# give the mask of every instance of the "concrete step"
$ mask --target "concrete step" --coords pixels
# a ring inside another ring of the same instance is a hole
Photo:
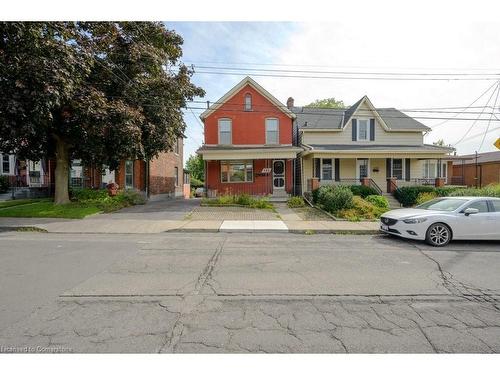
[[[389,203],[389,207],[392,209],[396,209],[401,208],[401,205],[393,195],[388,193],[383,193],[383,196],[386,197]]]

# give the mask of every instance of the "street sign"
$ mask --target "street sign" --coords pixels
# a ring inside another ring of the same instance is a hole
[[[500,149],[500,138],[499,138],[495,141],[494,146],[498,149]]]

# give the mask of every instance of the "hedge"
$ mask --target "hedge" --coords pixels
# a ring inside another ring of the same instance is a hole
[[[401,187],[397,189],[394,193],[395,198],[405,207],[412,206],[416,204],[419,193],[432,193],[436,191],[435,187],[429,186],[407,186],[405,187]]]
[[[377,195],[378,193],[375,189],[369,186],[361,185],[350,185],[349,187],[353,194],[365,198],[368,196],[373,195]]]

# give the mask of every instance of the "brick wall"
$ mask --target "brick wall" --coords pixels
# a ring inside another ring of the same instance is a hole
[[[169,194],[179,196],[183,196],[183,139],[178,139],[178,153],[172,152],[166,153],[162,153],[156,158],[150,161],[150,194]],[[175,184],[176,180],[175,175],[175,167],[177,167],[178,179],[177,187]]]

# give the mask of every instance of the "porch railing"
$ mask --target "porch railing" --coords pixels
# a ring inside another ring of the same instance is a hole
[[[338,180],[320,180],[319,183],[320,186],[324,186],[335,185],[333,186],[342,185],[360,185],[362,181],[358,178],[342,178]]]
[[[435,184],[436,178],[411,178],[413,179],[405,180],[397,180],[396,183],[398,187],[411,186],[434,186]]]
[[[370,178],[369,181],[369,186],[375,190],[376,192],[377,190],[378,195],[382,195],[383,192],[381,188],[376,184],[374,180]]]

